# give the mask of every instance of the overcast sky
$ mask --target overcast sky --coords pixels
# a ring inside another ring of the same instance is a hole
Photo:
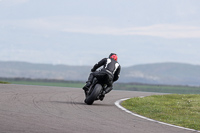
[[[118,53],[119,63],[123,66],[130,66],[140,64],[167,62],[179,62],[200,65],[200,0],[113,0],[0,0],[0,61],[24,61],[34,63],[63,64],[70,65],[93,65],[102,58],[106,57],[112,52]]]

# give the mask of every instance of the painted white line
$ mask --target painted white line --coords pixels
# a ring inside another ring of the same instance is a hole
[[[115,102],[115,105],[122,110],[126,112],[131,114],[132,115],[136,116],[143,119],[157,123],[169,126],[178,128],[187,130],[196,132],[200,132],[200,131],[192,129],[186,128],[183,127],[170,124],[158,121],[145,117],[134,113],[126,109],[120,105],[121,102],[127,100],[131,98],[123,98],[125,99],[121,99]]]

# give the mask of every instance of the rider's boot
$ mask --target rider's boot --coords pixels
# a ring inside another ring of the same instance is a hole
[[[84,85],[83,89],[85,93],[86,96],[87,94],[87,93],[91,84],[91,82],[87,81],[85,87]]]
[[[102,93],[99,97],[99,101],[100,99],[102,101],[104,98],[106,93],[107,94],[108,93],[113,89],[111,85],[110,87],[107,87]]]
[[[99,95],[99,100],[101,100],[101,102],[104,98],[106,93],[104,90],[100,96]]]
[[[88,91],[89,88],[93,80],[93,76],[94,77],[92,73],[91,73],[88,78],[88,81],[87,81],[85,86],[83,88],[84,91]]]

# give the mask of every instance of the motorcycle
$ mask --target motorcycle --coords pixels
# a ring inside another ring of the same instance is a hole
[[[85,93],[86,97],[84,102],[89,105],[92,105],[94,101],[99,100],[101,100],[102,101],[105,95],[104,93],[107,86],[103,80],[102,79],[98,79],[98,77],[94,77],[93,81],[90,87],[89,86],[89,90]]]

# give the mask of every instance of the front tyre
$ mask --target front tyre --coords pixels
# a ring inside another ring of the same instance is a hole
[[[89,96],[86,97],[85,102],[86,104],[90,105],[94,104],[93,103],[97,98],[101,92],[102,88],[103,87],[99,84],[96,84],[92,92]]]

